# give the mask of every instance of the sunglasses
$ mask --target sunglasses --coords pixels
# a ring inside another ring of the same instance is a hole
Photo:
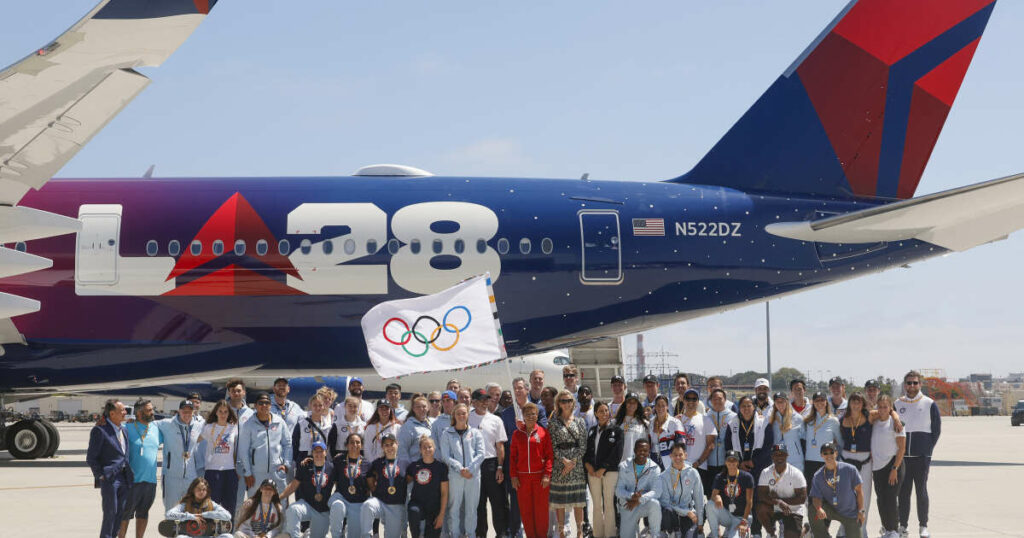
[[[834,456],[836,452],[832,451],[824,451],[820,453],[823,456]]]
[[[694,402],[698,401],[698,398],[688,397],[683,399],[685,400],[684,401],[690,402]]]
[[[255,403],[257,404],[255,405],[260,406],[264,405],[269,406],[270,404],[270,402],[268,401],[259,401]]]
[[[441,403],[441,400],[439,399],[431,399],[430,398],[429,403],[433,404],[437,404]]]
[[[576,374],[569,373],[567,374],[563,374],[563,378],[575,378],[576,376]]]
[[[559,403],[565,404],[566,403],[574,403],[574,400],[570,399],[563,399],[559,400]]]
[[[906,381],[905,384],[908,385],[918,385],[921,383],[918,381]]]

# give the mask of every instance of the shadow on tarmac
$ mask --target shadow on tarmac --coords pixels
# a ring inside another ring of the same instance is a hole
[[[933,460],[930,466],[951,467],[967,467],[976,466],[980,467],[1003,466],[1024,466],[1024,463],[1010,462],[986,462],[964,461],[955,461]]]

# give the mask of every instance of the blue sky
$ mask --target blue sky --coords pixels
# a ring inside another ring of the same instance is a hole
[[[586,171],[596,180],[646,180],[673,177],[689,169],[841,9],[847,0],[804,0],[689,2],[654,0],[638,3],[568,0],[553,2],[294,1],[222,0],[197,32],[163,67],[146,71],[155,82],[58,175],[65,177],[127,177],[140,175],[153,163],[158,176],[345,175],[366,164],[397,161],[441,174],[576,178]],[[1024,296],[1017,270],[1024,260],[1024,235],[1002,242],[773,302],[773,363],[862,379],[878,374],[896,376],[910,368],[944,368],[950,376],[1024,370]],[[1024,77],[1018,68],[1024,43],[1018,22],[1024,19],[1024,3],[1003,1],[995,11],[917,192],[923,194],[1024,171],[1022,140]],[[646,333],[646,349],[678,352],[681,369],[711,373],[757,369],[764,363],[763,307],[751,307]],[[4,6],[5,31],[0,34],[0,64],[9,64],[59,34],[96,3],[92,0],[37,0]],[[632,352],[634,338],[626,338],[623,347]]]

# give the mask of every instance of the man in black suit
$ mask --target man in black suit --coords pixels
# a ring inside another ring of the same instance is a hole
[[[100,422],[92,428],[87,453],[87,461],[94,475],[94,487],[101,489],[103,516],[100,538],[117,538],[129,489],[133,481],[133,474],[129,464],[127,432],[123,424],[127,415],[125,405],[116,399],[109,399],[105,404]]]

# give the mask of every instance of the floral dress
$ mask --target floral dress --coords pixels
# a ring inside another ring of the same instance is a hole
[[[564,423],[561,417],[556,417],[549,422],[549,432],[552,443],[554,456],[552,477],[550,487],[550,504],[552,509],[562,509],[586,506],[586,496],[587,484],[584,460],[587,438],[587,432],[584,420],[575,416],[569,424]],[[564,469],[563,458],[575,461],[576,465],[568,474],[562,475]]]

